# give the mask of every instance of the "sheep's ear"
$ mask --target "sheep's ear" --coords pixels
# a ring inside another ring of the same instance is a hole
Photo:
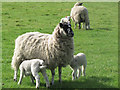
[[[83,3],[80,3],[81,6]]]
[[[63,28],[63,24],[61,23],[59,23],[59,25],[62,29]]]

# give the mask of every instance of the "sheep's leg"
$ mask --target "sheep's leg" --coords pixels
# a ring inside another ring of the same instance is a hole
[[[35,84],[34,80],[36,79],[32,76],[34,75],[31,75],[30,78],[31,78],[31,82],[34,84]]]
[[[76,29],[77,23],[78,22],[75,22],[75,26],[74,29]]]
[[[78,79],[80,77],[81,73],[81,67],[77,70],[79,71],[77,77]]]
[[[20,71],[20,78],[18,84],[21,84],[23,76],[24,76],[24,70],[22,68]]]
[[[46,75],[46,70],[44,70],[43,69],[42,74],[46,82],[46,87],[49,88],[50,86],[50,85],[47,74]]]
[[[51,70],[52,75],[52,79],[51,84],[52,86],[54,84],[54,80],[55,70]]]
[[[61,75],[62,71],[62,67],[60,66],[58,67],[59,75],[59,82],[61,83],[62,82]]]
[[[79,22],[79,29],[81,29],[81,22]]]
[[[83,29],[87,29],[85,27],[85,23],[83,21]]]
[[[77,73],[77,69],[74,69],[72,73],[72,80],[75,80],[76,78]]]
[[[14,81],[18,82],[17,81],[17,74],[18,70],[16,69],[14,72]]]

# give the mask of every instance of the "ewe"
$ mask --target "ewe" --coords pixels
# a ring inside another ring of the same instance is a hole
[[[24,60],[37,59],[41,59],[45,61],[45,65],[47,65],[47,68],[51,70],[52,76],[52,84],[54,84],[54,81],[55,69],[58,65],[59,73],[59,80],[61,83],[61,68],[65,66],[70,64],[70,63],[73,58],[74,49],[74,45],[73,38],[74,34],[72,30],[71,25],[68,23],[59,23],[54,30],[55,31],[51,34],[45,34],[37,32],[34,32],[26,33],[20,36],[16,39],[15,44],[14,54],[12,60],[12,64],[11,62],[12,67],[14,70],[14,79],[16,82],[17,78],[17,74],[19,66]]]
[[[80,77],[81,73],[81,65],[82,67],[82,75],[85,76],[85,69],[86,71],[87,62],[86,57],[84,53],[79,53],[76,55],[74,55],[74,58],[71,62],[70,66],[73,71],[72,74],[72,80],[76,80],[75,79]],[[79,72],[77,76],[77,69]]]
[[[90,24],[89,20],[88,11],[86,7],[82,6],[82,4],[80,3],[76,3],[72,9],[71,8],[71,12],[70,15],[72,19],[75,23],[75,27],[76,29],[76,25],[79,24],[79,29],[81,29],[81,22],[83,22],[83,28],[87,30],[90,29]]]
[[[46,87],[50,87],[49,81],[46,73],[46,65],[44,65],[44,61],[39,59],[34,59],[30,60],[26,60],[21,63],[20,68],[20,78],[18,84],[21,84],[23,76],[25,75],[26,76],[30,75],[32,83],[34,83],[34,80],[36,80],[36,88],[39,88],[40,84],[40,77],[38,73],[41,72],[44,77],[44,78],[46,82]]]

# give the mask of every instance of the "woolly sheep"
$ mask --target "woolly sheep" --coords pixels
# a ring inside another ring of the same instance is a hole
[[[35,79],[36,81],[36,88],[39,88],[40,84],[40,77],[38,73],[41,72],[44,77],[44,78],[46,82],[46,87],[50,87],[49,81],[46,73],[46,65],[44,65],[44,61],[39,59],[31,59],[33,60],[28,60],[24,61],[21,63],[19,68],[20,70],[20,78],[18,84],[21,84],[22,80],[22,79],[24,75],[27,76],[29,75],[31,79],[31,80],[33,84]]]
[[[55,69],[58,65],[59,75],[59,82],[61,82],[61,70],[63,66],[69,65],[71,61],[73,58],[74,49],[74,45],[73,38],[74,34],[72,30],[72,29],[68,23],[59,23],[54,30],[55,31],[51,34],[45,34],[37,32],[32,32],[24,34],[20,36],[16,39],[15,44],[14,54],[12,60],[12,64],[11,62],[12,67],[14,70],[14,81],[17,81],[17,76],[18,68],[20,64],[21,63],[25,60],[36,59],[40,59],[44,60],[46,65],[47,65],[47,68],[51,70],[52,76],[52,84],[54,84],[54,81]]]
[[[76,80],[75,79],[80,77],[81,73],[81,65],[82,67],[82,75],[85,76],[85,72],[87,64],[87,62],[86,57],[84,53],[79,53],[76,55],[74,55],[74,58],[71,62],[70,66],[73,71],[72,74],[72,80]],[[79,73],[78,74],[77,76],[77,69]]]
[[[87,30],[90,29],[90,24],[89,19],[88,12],[87,8],[81,5],[78,4],[80,3],[76,3],[72,9],[71,8],[71,12],[70,15],[72,19],[75,23],[75,27],[76,29],[76,25],[79,24],[79,29],[81,29],[81,22],[83,22],[83,28]]]

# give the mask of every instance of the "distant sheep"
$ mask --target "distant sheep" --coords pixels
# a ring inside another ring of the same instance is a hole
[[[86,57],[84,53],[79,53],[76,55],[74,55],[74,58],[71,63],[70,66],[73,71],[72,74],[72,80],[76,80],[75,79],[80,77],[81,73],[81,65],[82,67],[82,75],[85,76],[85,74],[87,63]],[[77,69],[79,72],[77,76]]]
[[[20,36],[16,39],[15,44],[14,54],[12,60],[12,64],[11,62],[12,67],[14,70],[14,81],[17,81],[17,74],[19,66],[24,60],[37,59],[41,59],[45,61],[45,65],[47,65],[47,68],[51,70],[52,74],[52,84],[54,84],[54,81],[55,69],[58,65],[59,73],[59,82],[61,82],[61,68],[65,66],[70,64],[70,63],[73,58],[74,49],[74,45],[73,38],[74,34],[70,25],[71,24],[65,23],[59,23],[54,30],[55,31],[51,34],[45,34],[37,32],[32,32],[24,34]]]
[[[36,80],[36,88],[39,88],[40,84],[40,77],[38,73],[41,72],[44,77],[44,78],[46,82],[46,87],[50,87],[49,81],[46,73],[46,65],[44,65],[44,61],[39,59],[34,59],[30,60],[26,60],[21,63],[20,68],[20,78],[18,84],[21,84],[23,76],[25,75],[26,76],[30,75],[32,83],[34,83],[34,80]]]
[[[79,25],[79,29],[81,29],[81,21],[83,24],[83,28],[87,30],[90,29],[90,23],[89,19],[88,12],[87,8],[81,5],[83,4],[80,3],[76,3],[72,9],[71,8],[71,12],[70,15],[72,19],[75,23],[75,29],[78,23]]]

